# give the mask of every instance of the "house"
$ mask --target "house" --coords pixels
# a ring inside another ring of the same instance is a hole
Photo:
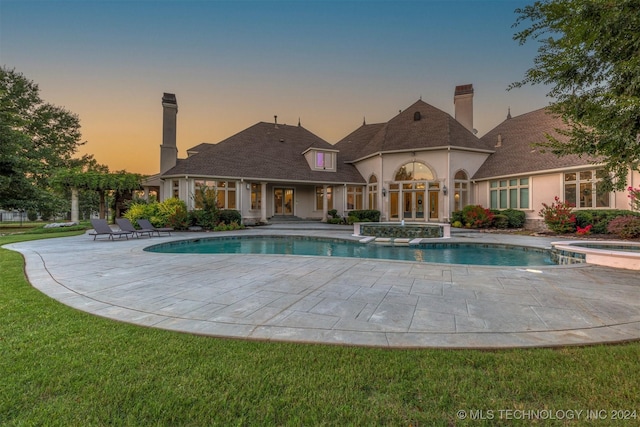
[[[176,135],[178,105],[174,94],[165,93],[163,97],[163,139],[161,147],[160,172],[145,183],[145,189],[157,191],[159,200],[176,197],[185,201],[189,209],[200,209],[196,189],[203,187],[216,190],[219,208],[240,210],[245,223],[267,222],[279,218],[295,217],[325,221],[333,208],[345,217],[350,210],[380,209],[382,221],[447,222],[453,212],[471,203],[497,209],[515,208],[525,211],[530,227],[541,221],[537,213],[543,202],[551,203],[556,195],[575,204],[577,208],[630,208],[626,194],[603,192],[599,186],[600,172],[596,161],[576,156],[558,157],[548,152],[542,152],[532,144],[545,140],[545,134],[563,126],[562,121],[541,109],[515,117],[508,114],[505,121],[479,139],[473,128],[473,85],[456,86],[454,94],[454,116],[419,100],[385,123],[364,124],[333,145],[302,127],[279,124],[275,115],[273,122],[260,122],[216,144],[202,143],[187,150],[188,158],[178,159]],[[631,182],[640,180],[635,171],[630,176]]]

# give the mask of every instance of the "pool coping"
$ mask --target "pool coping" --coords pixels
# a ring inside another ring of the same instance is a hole
[[[580,240],[553,242],[551,244],[554,249],[560,251],[569,258],[583,258],[585,263],[594,265],[631,270],[640,271],[640,252],[625,251],[619,250],[611,250],[581,246],[590,241]],[[617,241],[613,240],[609,241],[596,240],[596,244],[604,246],[635,246],[640,247],[640,243],[635,242]]]
[[[85,235],[12,244],[3,247],[23,253],[26,261],[25,271],[32,286],[62,303],[98,316],[139,325],[208,336],[259,340],[402,348],[476,348],[481,349],[566,346],[625,342],[640,339],[640,283],[634,272],[590,265],[576,267],[546,266],[532,268],[458,265],[303,256],[253,255],[195,256],[181,254],[151,254],[142,250],[150,244],[200,237],[212,237],[212,233],[177,233],[171,236],[113,241],[93,241]],[[487,235],[456,236],[455,240],[521,243],[527,241],[538,247],[549,247],[550,240]],[[348,230],[304,230],[305,235],[352,239]],[[281,230],[266,227],[236,233],[298,235],[302,230]]]

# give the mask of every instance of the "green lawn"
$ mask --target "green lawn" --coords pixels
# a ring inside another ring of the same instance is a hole
[[[100,318],[66,307],[33,289],[24,277],[22,255],[0,248],[0,426],[58,425],[62,426],[143,425],[182,425],[197,426],[220,425],[408,425],[531,425],[528,415],[557,418],[539,421],[536,425],[585,425],[588,410],[597,411],[601,419],[589,425],[640,425],[640,343],[576,348],[491,351],[401,350],[263,342],[210,338],[134,326]],[[27,234],[0,237],[0,243],[70,234],[74,232],[41,235]],[[614,410],[635,411],[636,419],[627,422],[611,419],[616,415],[628,415]],[[467,419],[457,416],[459,410],[466,410]]]

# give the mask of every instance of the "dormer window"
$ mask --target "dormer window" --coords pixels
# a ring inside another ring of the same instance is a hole
[[[324,170],[333,168],[333,157],[334,153],[319,151],[315,152],[315,160],[316,158],[315,167],[318,169],[322,169]]]
[[[303,154],[312,170],[332,172],[336,172],[336,158],[338,151],[336,150],[327,149],[309,148]]]

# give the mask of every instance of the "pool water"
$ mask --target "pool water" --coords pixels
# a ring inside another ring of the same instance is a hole
[[[454,264],[509,266],[529,266],[554,265],[549,251],[539,249],[515,246],[465,243],[432,243],[408,246],[385,246],[373,243],[365,244],[344,240],[301,237],[248,237],[209,238],[171,242],[145,248],[146,251],[163,253],[210,254],[271,254],[367,258]]]

